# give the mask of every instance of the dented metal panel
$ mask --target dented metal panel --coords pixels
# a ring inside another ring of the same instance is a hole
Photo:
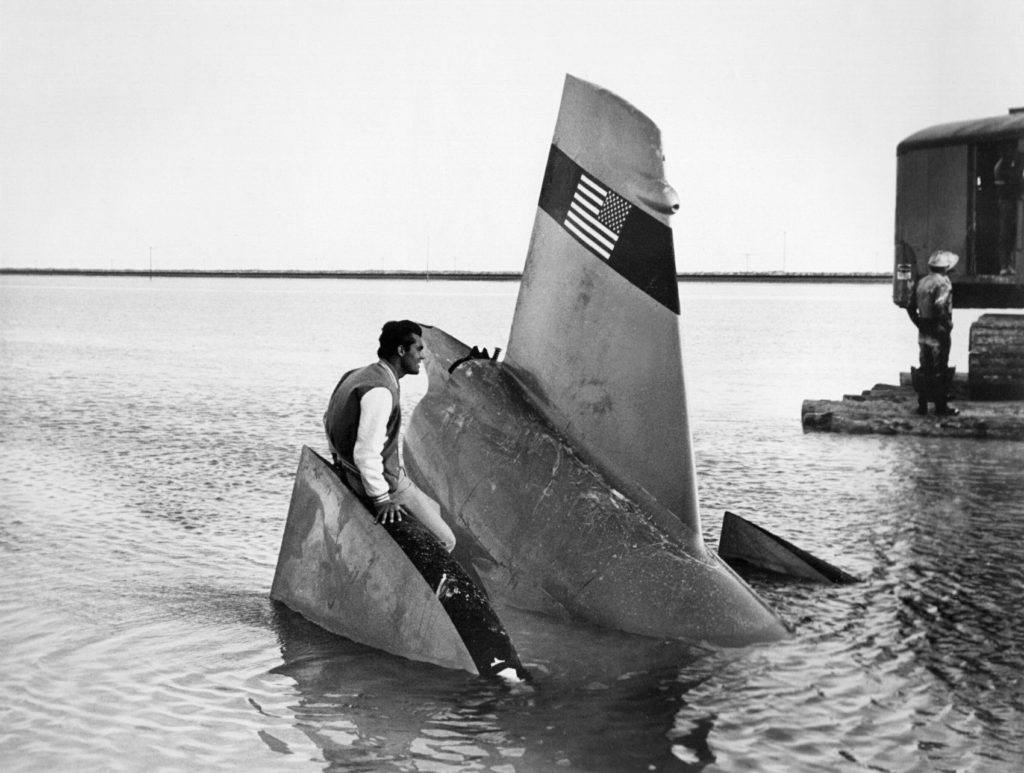
[[[407,658],[477,673],[477,666],[432,588],[395,542],[359,501],[342,483],[324,460],[308,448],[302,449],[271,596],[327,630],[361,643]]]
[[[653,497],[690,531],[699,533],[694,471],[679,336],[678,293],[669,217],[678,200],[665,179],[660,130],[649,118],[627,102],[598,86],[567,76],[554,136],[554,148],[544,180],[505,361],[554,427],[634,497]],[[597,249],[576,229],[562,194],[574,195],[575,181],[565,189],[562,156],[571,160],[576,177],[589,174],[632,207],[616,234],[619,218],[592,199],[583,202],[604,225],[593,226],[604,247]]]
[[[705,548],[699,536],[651,498],[639,501],[616,486],[593,460],[586,458],[546,420],[506,366],[490,360],[468,360],[448,372],[450,366],[467,355],[470,348],[438,329],[424,329],[431,388],[416,410],[406,437],[405,461],[418,484],[432,493],[452,517],[460,540],[473,542],[474,565],[494,597],[518,607],[578,618],[633,633],[726,645],[778,639],[786,633],[778,619],[732,570]]]

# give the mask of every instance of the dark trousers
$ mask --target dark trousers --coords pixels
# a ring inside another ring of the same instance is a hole
[[[922,405],[930,401],[934,402],[937,408],[946,406],[949,383],[948,363],[951,344],[950,331],[940,324],[929,320],[922,320],[919,329],[919,346],[920,384],[917,388],[919,401]]]

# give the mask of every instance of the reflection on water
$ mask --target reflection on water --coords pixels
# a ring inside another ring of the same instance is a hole
[[[327,634],[283,607],[276,607],[276,627],[284,663],[271,671],[294,680],[298,699],[273,711],[261,705],[264,712],[291,716],[279,734],[268,728],[264,734],[283,750],[297,728],[322,751],[327,761],[344,769],[415,763],[418,770],[426,763],[500,769],[505,765],[530,770],[564,767],[631,769],[655,761],[681,691],[676,678],[678,666],[696,659],[695,652],[678,644],[659,642],[586,628],[570,628],[538,616],[504,609],[502,619],[522,632],[521,645],[546,656],[528,664],[533,674],[532,683],[516,685],[484,681],[471,675],[404,661]],[[603,742],[595,748],[593,737],[574,728],[605,726]],[[669,762],[669,749],[661,749],[662,763]]]
[[[407,317],[435,322],[473,345],[505,345],[517,288],[511,283],[76,279],[0,277],[0,662],[0,763],[5,769],[486,770],[1016,770],[1024,765],[1024,444],[917,438],[802,435],[798,412],[803,397],[834,397],[895,378],[916,356],[914,338],[882,286],[682,285],[682,331],[705,536],[714,545],[723,510],[730,508],[864,579],[858,585],[835,587],[757,581],[757,589],[795,631],[791,639],[769,646],[711,652],[499,610],[535,680],[516,689],[385,655],[323,632],[267,598],[300,445],[321,446],[320,414],[339,373],[370,358],[381,319]],[[412,401],[426,384],[412,377],[402,383]],[[966,367],[965,340],[954,339],[954,361]],[[960,317],[957,332],[966,339],[970,318]]]

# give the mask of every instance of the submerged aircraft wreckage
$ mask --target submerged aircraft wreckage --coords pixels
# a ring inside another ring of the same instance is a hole
[[[414,481],[439,502],[484,592],[475,593],[468,577],[458,580],[474,599],[472,612],[448,610],[435,556],[399,550],[328,466],[308,448],[303,451],[271,596],[332,631],[404,656],[486,674],[521,665],[488,600],[637,634],[728,646],[770,641],[787,635],[782,622],[723,560],[707,549],[702,539],[681,355],[678,292],[670,217],[678,208],[677,195],[665,181],[660,132],[650,119],[611,92],[567,75],[505,359],[484,356],[437,328],[424,327],[430,388],[415,410],[405,438],[405,464]],[[395,592],[416,580],[417,593]]]

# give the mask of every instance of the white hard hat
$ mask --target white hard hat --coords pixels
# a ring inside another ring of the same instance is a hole
[[[947,271],[953,268],[959,262],[959,256],[952,252],[944,250],[938,250],[931,255],[928,262],[929,267],[943,269]]]

